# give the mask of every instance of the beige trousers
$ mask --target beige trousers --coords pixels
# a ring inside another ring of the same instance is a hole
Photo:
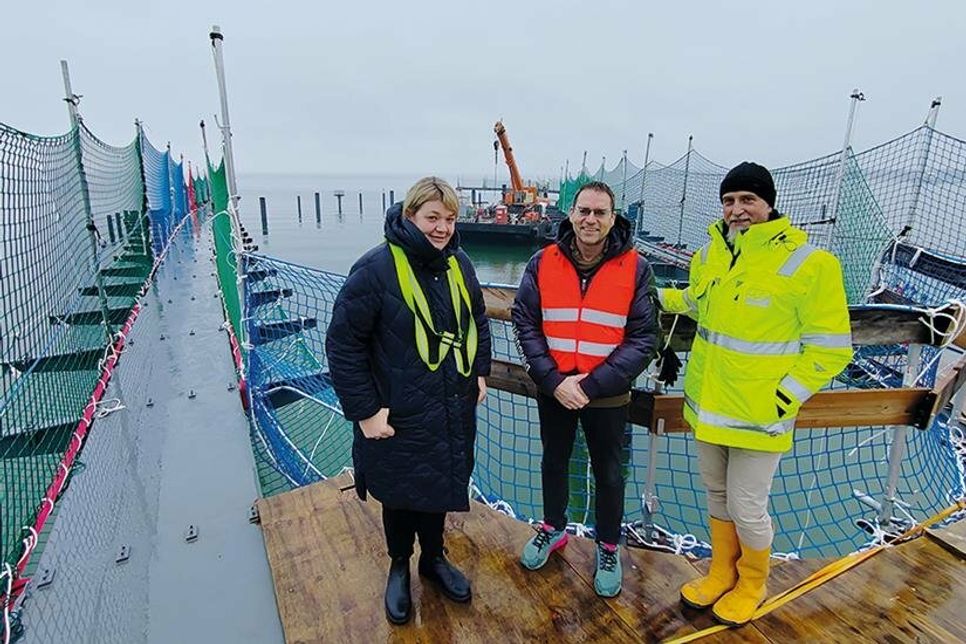
[[[770,548],[773,537],[773,527],[767,508],[773,478],[782,454],[716,445],[696,440],[699,470],[707,492],[709,514],[716,519],[734,522],[740,542],[755,550]]]

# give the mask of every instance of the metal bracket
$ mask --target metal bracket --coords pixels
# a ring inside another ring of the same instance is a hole
[[[184,534],[184,540],[188,543],[192,543],[198,539],[199,533],[198,528],[192,524],[187,527]]]
[[[938,397],[936,392],[931,391],[926,393],[920,402],[914,410],[912,415],[913,427],[922,430],[927,429],[931,418],[932,410]]]
[[[37,579],[36,585],[38,589],[48,587],[53,582],[55,571],[53,568],[42,568]]]
[[[127,544],[123,544],[119,546],[117,552],[115,562],[119,564],[123,563],[129,560],[130,554],[130,548]]]
[[[256,504],[252,504],[249,509],[248,518],[249,523],[256,524],[260,524],[260,515]]]

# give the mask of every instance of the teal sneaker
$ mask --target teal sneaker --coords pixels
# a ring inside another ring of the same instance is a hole
[[[565,530],[557,530],[552,526],[546,523],[542,523],[536,534],[528,541],[523,550],[520,560],[522,565],[529,570],[536,570],[541,568],[547,563],[550,553],[566,546],[569,537]]]
[[[594,580],[595,591],[600,597],[614,597],[620,593],[622,584],[622,569],[620,557],[619,546],[598,542],[596,550],[596,570]]]

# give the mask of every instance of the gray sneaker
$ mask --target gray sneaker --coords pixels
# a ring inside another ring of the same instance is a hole
[[[619,546],[598,542],[596,549],[596,571],[594,581],[595,590],[598,595],[604,597],[614,597],[620,593],[622,584],[622,569],[620,557]]]
[[[530,570],[536,570],[542,568],[547,562],[551,553],[566,546],[569,537],[565,530],[557,530],[547,523],[543,523],[532,538],[528,541],[523,550],[520,561],[523,566]]]

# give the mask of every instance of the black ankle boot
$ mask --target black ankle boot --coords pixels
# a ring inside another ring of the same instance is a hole
[[[455,602],[464,603],[470,601],[472,596],[470,583],[462,573],[448,562],[444,555],[432,557],[420,557],[419,564],[419,574],[431,581],[441,590],[444,595]]]
[[[385,595],[385,607],[387,619],[392,623],[397,625],[404,624],[410,620],[412,603],[411,599],[410,580],[409,557],[398,557],[392,559],[388,577]]]

